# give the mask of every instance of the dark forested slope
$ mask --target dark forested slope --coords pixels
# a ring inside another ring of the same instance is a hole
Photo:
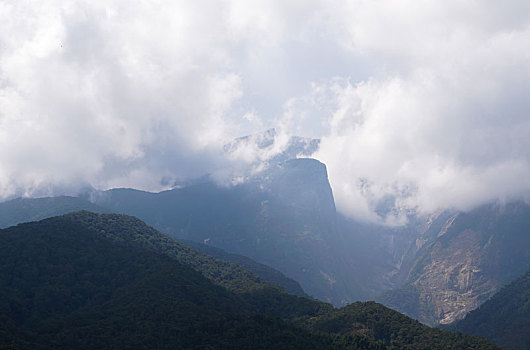
[[[285,276],[283,273],[266,265],[258,263],[250,258],[241,255],[229,253],[221,249],[208,245],[192,241],[180,241],[186,245],[203,253],[218,259],[233,263],[242,267],[247,270],[252,272],[259,276],[263,280],[272,284],[279,285],[283,287],[287,293],[298,296],[305,297],[309,297],[302,289],[298,282]]]
[[[62,196],[58,197],[30,198],[20,198],[0,203],[0,228],[11,226],[21,223],[43,219],[76,211],[85,210],[102,213],[110,212],[110,210],[96,205],[86,200],[74,197]],[[188,241],[197,245],[198,250],[203,250],[205,254],[243,266],[247,270],[251,271],[265,281],[273,284],[282,286],[288,293],[300,296],[307,296],[298,283],[287,277],[277,270],[265,265],[256,262],[249,258],[235,254],[228,253],[221,250]],[[160,233],[146,226],[143,222],[130,218],[130,223],[137,226],[136,231],[140,230],[159,238],[149,237],[151,244],[156,241],[171,245],[174,251],[179,250],[183,251],[182,258],[190,254],[196,255],[197,252],[164,236],[160,237]],[[232,272],[255,280],[257,276],[250,276],[247,271],[242,272],[239,267],[231,266]],[[200,260],[198,257],[191,260],[196,261],[202,260],[212,261],[212,259],[201,255]],[[153,248],[166,250],[170,249],[163,244]],[[232,286],[237,280],[234,274],[230,279]],[[215,276],[219,283],[222,276]],[[228,265],[220,263],[215,266],[228,266]]]
[[[527,272],[508,285],[504,287],[490,299],[477,309],[469,313],[466,318],[454,324],[451,328],[470,334],[483,336],[492,340],[501,345],[503,349],[530,349],[530,269]]]
[[[26,349],[75,348],[93,349],[160,348],[263,348],[292,347],[302,349],[335,347],[331,336],[314,334],[286,323],[275,317],[255,314],[245,301],[222,287],[213,284],[196,271],[164,255],[112,241],[83,224],[64,217],[58,217],[35,223],[24,224],[0,231],[0,344]]]
[[[233,277],[241,281],[234,284],[222,282],[229,278],[230,265],[220,268],[205,266],[218,264],[218,259],[203,260],[201,253],[189,254],[172,246],[158,233],[134,218],[118,215],[103,215],[82,212],[31,223],[23,224],[0,231],[0,345],[15,345],[20,348],[222,348],[238,349],[245,348],[354,349],[445,348],[494,349],[494,345],[483,339],[434,330],[418,324],[406,317],[375,303],[361,303],[341,309],[334,309],[328,304],[290,295],[257,279],[246,283],[235,269]],[[206,274],[211,273],[210,281],[189,266]],[[216,282],[216,273],[224,276]],[[167,247],[167,251],[161,253],[161,247]]]

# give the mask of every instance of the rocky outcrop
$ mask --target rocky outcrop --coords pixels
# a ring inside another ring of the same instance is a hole
[[[410,247],[407,259],[413,261],[402,287],[384,293],[378,300],[427,324],[448,324],[463,318],[469,312],[475,309],[496,292],[504,284],[510,281],[530,266],[530,207],[521,201],[507,204],[492,204],[478,208],[468,213],[445,214],[430,222],[429,227]],[[445,219],[442,225],[435,222],[441,218]]]
[[[479,234],[471,230],[466,230],[450,241],[446,248],[441,242],[436,242],[432,249],[427,263],[423,268],[420,275],[412,284],[420,291],[419,302],[424,305],[424,309],[432,309],[432,314],[420,313],[419,318],[425,322],[447,324],[463,317],[470,311],[478,307],[479,301],[488,298],[494,292],[498,282],[490,279],[483,272],[481,268],[484,263],[480,245]]]

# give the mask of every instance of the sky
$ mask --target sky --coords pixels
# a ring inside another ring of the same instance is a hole
[[[222,153],[222,146],[236,137],[276,128],[284,145],[287,135],[297,135],[322,139],[320,148],[313,156],[326,164],[338,210],[352,218],[393,225],[402,224],[408,212],[428,213],[447,208],[467,210],[490,201],[529,197],[530,179],[530,1],[454,0],[245,1],[241,0],[50,1],[2,0],[0,4],[0,199],[74,192],[87,185],[97,188],[130,187],[155,191],[203,174],[231,174],[253,158],[235,159]]]

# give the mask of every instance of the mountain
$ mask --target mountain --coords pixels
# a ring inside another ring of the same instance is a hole
[[[270,286],[254,274],[238,265],[211,257],[172,239],[164,234],[154,229],[135,217],[115,214],[100,215],[92,212],[83,211],[67,214],[63,218],[79,223],[108,240],[138,249],[153,251],[167,256],[179,262],[192,268],[214,283],[236,293],[240,293]]]
[[[81,210],[89,210],[101,213],[110,213],[110,210],[96,205],[86,200],[75,197],[62,196],[58,197],[32,198],[22,198],[0,203],[0,228],[18,224],[20,223],[42,219]],[[280,272],[265,265],[256,262],[248,258],[234,254],[230,254],[215,248],[205,246],[203,249],[207,255],[215,255],[216,258],[239,265],[244,265],[246,269],[253,272],[265,281],[274,284],[284,287],[289,293],[300,296],[307,296],[300,286],[297,282],[285,276]],[[174,249],[188,252],[182,256],[188,254],[196,254],[195,250],[192,250],[187,247],[172,240],[168,241],[165,236],[157,238],[161,241],[168,242],[174,246]],[[150,228],[147,228],[144,223],[138,224],[139,219],[136,226],[143,226],[143,230],[154,231]],[[238,274],[243,275],[248,273],[248,271],[237,271]],[[213,260],[209,257],[203,257],[200,260]],[[235,267],[231,268],[242,270],[239,266]],[[200,244],[196,243],[200,249]],[[254,275],[251,279],[255,279]]]
[[[258,164],[254,164],[260,171],[246,174],[244,181],[232,186],[220,186],[207,176],[181,184],[178,188],[158,193],[153,193],[129,189],[115,189],[107,191],[92,191],[82,196],[98,205],[120,213],[137,216],[151,225],[177,239],[204,244],[234,254],[241,255],[278,270],[287,277],[296,280],[309,295],[338,306],[359,300],[372,300],[383,291],[398,285],[391,277],[394,270],[394,255],[386,249],[386,237],[380,238],[381,228],[364,226],[345,218],[336,211],[332,190],[328,180],[326,166],[315,159],[296,157],[309,156],[317,150],[320,140],[297,137],[286,138],[272,129],[262,133],[238,138],[225,146],[225,152],[233,156],[252,150]]]
[[[107,213],[109,210],[96,205],[85,199],[67,196],[59,196],[57,197],[35,198],[19,198],[4,202],[0,202],[0,228],[4,228],[18,224],[23,222],[40,220],[46,218],[81,210],[87,210],[100,213]]]
[[[509,284],[505,286],[490,299],[477,309],[469,313],[464,319],[453,324],[450,328],[470,334],[483,336],[494,341],[504,349],[508,350],[525,349],[530,349],[530,269],[527,272]]]
[[[113,232],[113,228],[98,224],[100,232],[86,225],[90,218],[81,213],[75,217],[60,217],[21,225],[0,231],[0,292],[2,303],[0,309],[0,344],[13,345],[21,349],[82,348],[88,349],[117,348],[253,348],[291,347],[296,348],[334,348],[331,338],[310,333],[271,316],[260,315],[252,312],[252,306],[231,292],[210,282],[199,273],[169,257],[146,249],[139,249],[134,242],[124,241],[120,243],[103,232]],[[128,225],[114,215],[111,219],[124,229]],[[126,232],[127,236],[134,237],[135,232]]]
[[[201,253],[175,249],[168,238],[134,218],[122,215],[79,212],[36,222],[23,224],[0,231],[0,346],[24,349],[85,348],[177,348],[259,349],[282,348],[305,349],[443,349],[447,348],[498,349],[495,345],[484,339],[430,328],[375,303],[357,303],[343,309],[333,309],[329,304],[289,295],[280,289],[256,281],[246,284],[228,282],[232,275],[222,273],[226,268],[218,266],[218,259],[204,260]],[[218,284],[213,283],[219,273],[224,276]],[[233,292],[220,285],[238,286]],[[209,270],[211,279],[204,278]],[[242,280],[237,273],[234,278]]]
[[[358,302],[308,320],[307,324],[309,329],[341,335],[360,334],[380,340],[390,349],[482,349],[497,348],[495,344],[479,341],[471,342],[468,335],[461,333],[450,333],[439,329],[426,326],[417,321],[374,302]]]
[[[530,244],[530,208],[524,202],[496,203],[483,206],[469,212],[443,211],[426,217],[412,216],[405,227],[393,228],[357,223],[336,213],[333,197],[324,165],[312,159],[294,159],[272,166],[241,184],[231,187],[219,187],[215,183],[205,182],[161,193],[151,193],[127,189],[118,189],[99,193],[96,204],[119,212],[137,216],[162,231],[178,239],[193,241],[244,256],[274,268],[298,282],[309,295],[339,306],[358,300],[374,300],[429,325],[448,324],[463,317],[490,297],[501,287],[530,266],[530,255],[526,249]]]
[[[447,324],[462,318],[489,298],[503,285],[530,267],[530,255],[526,249],[529,245],[530,209],[524,202],[492,203],[468,212],[442,211],[426,216],[409,213],[408,224],[402,227],[388,227],[356,222],[337,213],[325,165],[313,159],[293,157],[310,155],[318,146],[318,140],[295,138],[280,140],[283,136],[271,131],[238,139],[224,148],[227,153],[236,153],[249,147],[260,152],[261,171],[247,174],[244,182],[231,186],[219,186],[206,175],[198,181],[192,181],[172,190],[156,193],[127,189],[87,192],[82,199],[61,198],[56,206],[51,200],[35,209],[31,207],[29,200],[10,202],[10,206],[19,205],[14,214],[6,215],[5,203],[0,203],[0,221],[12,224],[20,221],[21,207],[26,212],[25,220],[36,219],[65,212],[78,204],[83,209],[106,210],[137,216],[171,237],[189,242],[199,249],[231,262],[242,264],[268,282],[281,285],[291,293],[301,296],[305,295],[299,287],[312,297],[341,306],[357,300],[375,300],[430,325]],[[61,209],[62,201],[74,201]],[[264,265],[280,271],[268,270]]]
[[[503,285],[509,282],[530,267],[530,207],[522,201],[516,201],[503,204],[494,203],[477,208],[469,212],[444,212],[433,215],[427,219],[423,225],[418,225],[409,246],[401,257],[400,273],[403,279],[401,287],[384,293],[376,300],[390,307],[428,324],[448,324],[462,318],[470,311],[476,308],[489,298]]]
[[[334,201],[325,165],[313,159],[292,159],[278,164],[273,164],[244,183],[230,187],[221,187],[212,182],[195,183],[186,187],[157,193],[152,193],[129,189],[117,189],[101,192],[94,196],[96,204],[120,213],[136,216],[163,232],[177,239],[194,241],[248,257],[260,263],[273,267],[287,276],[296,280],[308,294],[339,306],[357,300],[365,300],[371,297],[370,286],[351,273],[356,269],[355,260],[348,248],[345,238],[337,228],[337,219]]]

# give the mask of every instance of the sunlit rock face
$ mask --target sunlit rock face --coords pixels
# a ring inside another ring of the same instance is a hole
[[[404,287],[385,293],[380,297],[380,301],[428,324],[448,324],[463,318],[470,311],[475,309],[490,297],[503,285],[509,282],[522,273],[530,266],[530,207],[523,202],[513,202],[506,204],[493,204],[484,206],[467,213],[462,212],[451,214],[441,215],[431,228],[422,235],[420,247],[414,256]]]

